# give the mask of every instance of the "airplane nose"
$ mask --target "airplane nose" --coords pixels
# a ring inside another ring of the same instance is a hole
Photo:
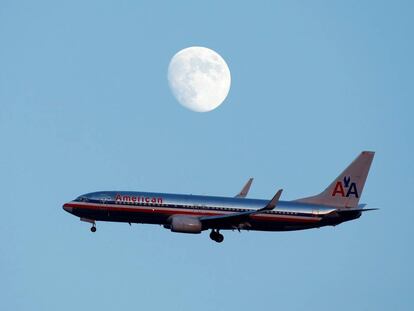
[[[65,203],[63,206],[63,208],[66,212],[71,213],[72,213],[72,209],[73,211],[72,207],[69,206],[68,203]]]

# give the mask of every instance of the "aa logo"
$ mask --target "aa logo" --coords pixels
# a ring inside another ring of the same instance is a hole
[[[332,196],[336,196],[338,195],[344,197],[349,197],[353,195],[357,198],[359,198],[358,192],[357,190],[356,183],[351,181],[350,177],[345,176],[343,180],[344,181],[338,181],[336,184],[332,193]]]

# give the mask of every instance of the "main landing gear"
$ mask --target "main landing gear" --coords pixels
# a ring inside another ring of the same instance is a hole
[[[218,232],[220,231],[218,230],[213,229],[210,234],[210,238],[214,241],[218,243],[219,243],[223,242],[224,238],[224,236]]]
[[[96,230],[96,226],[94,223],[90,229],[92,233],[93,231],[93,233],[96,232],[97,228]]]

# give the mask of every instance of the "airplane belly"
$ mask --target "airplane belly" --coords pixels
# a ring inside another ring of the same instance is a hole
[[[251,229],[249,230],[260,231],[291,231],[302,230],[320,227],[322,225],[319,223],[286,223],[280,222],[282,223],[253,223]]]
[[[136,211],[131,211],[108,209],[101,209],[75,208],[72,213],[79,217],[101,221],[121,222],[136,223],[161,224],[165,224],[169,216],[156,213],[149,214],[146,212],[141,212],[137,209]]]
[[[311,228],[320,227],[321,225],[320,219],[318,218],[309,217],[308,219],[299,219],[295,220],[289,219],[288,221],[284,220],[275,221],[269,222],[261,222],[253,225],[255,228],[259,228],[255,230],[270,231],[285,231],[302,230]]]
[[[320,227],[326,225],[321,220],[321,218],[312,216],[306,217],[278,217],[258,216],[256,217],[251,217],[251,219],[236,224],[234,223],[220,224],[222,225],[204,227],[204,230],[211,229],[234,230],[263,231],[286,231],[301,230]]]
[[[163,224],[167,223],[168,215],[164,215],[156,213],[150,214],[146,212],[134,211],[135,212],[123,211],[114,211],[110,210],[108,214],[108,221],[121,222],[139,223],[154,224]]]

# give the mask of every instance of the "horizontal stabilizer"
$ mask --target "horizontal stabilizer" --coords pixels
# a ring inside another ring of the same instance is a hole
[[[368,208],[366,209],[351,209],[341,210],[337,210],[336,212],[345,214],[351,212],[363,212],[370,211],[379,210],[379,208]]]

